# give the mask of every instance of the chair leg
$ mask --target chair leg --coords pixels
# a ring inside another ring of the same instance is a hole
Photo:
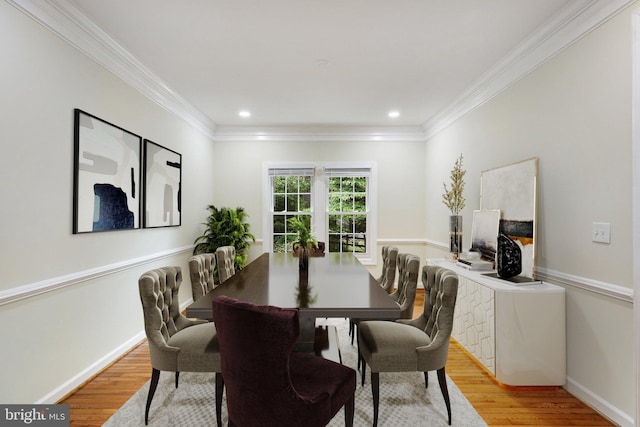
[[[451,408],[446,379],[445,369],[444,367],[437,370],[437,374],[438,380],[442,394],[444,398],[447,410],[448,416],[448,424],[451,425]]]
[[[158,384],[160,373],[160,371],[152,367],[152,374],[150,386],[146,405],[145,412],[145,425],[149,424],[148,423],[148,417],[150,406]]]
[[[176,390],[178,388],[179,378],[179,372],[176,372],[175,375],[175,386]]]
[[[215,388],[216,410],[217,426],[222,427],[222,421],[221,414],[222,404],[224,385],[224,381],[221,373],[215,373]]]
[[[354,339],[356,335],[356,324],[352,321],[350,319],[350,329],[351,343],[353,346],[354,342]]]
[[[374,414],[373,427],[377,427],[378,416],[379,400],[379,373],[375,372],[371,372],[371,384],[373,399]]]
[[[346,403],[344,408],[345,414],[345,426],[348,427],[353,427],[355,407],[355,395],[352,395],[348,402]]]
[[[361,358],[362,368],[361,373],[362,377],[361,381],[361,385],[364,386],[365,380],[366,367],[366,363],[363,358]]]
[[[426,371],[424,372],[425,384],[425,388],[428,388],[428,371]]]

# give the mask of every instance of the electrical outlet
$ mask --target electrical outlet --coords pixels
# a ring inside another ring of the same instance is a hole
[[[610,223],[594,222],[592,224],[592,241],[599,243],[605,243],[610,244]]]

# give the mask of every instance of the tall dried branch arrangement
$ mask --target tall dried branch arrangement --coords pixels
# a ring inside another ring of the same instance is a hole
[[[452,215],[458,215],[465,205],[465,199],[462,194],[464,189],[465,182],[464,181],[464,176],[467,172],[462,168],[463,162],[462,153],[456,161],[453,168],[450,173],[451,187],[452,188],[448,189],[446,183],[443,182],[444,192],[442,196],[443,198],[443,202],[447,207],[451,211]]]

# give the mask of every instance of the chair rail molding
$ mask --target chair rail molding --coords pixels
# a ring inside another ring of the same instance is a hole
[[[630,288],[618,285],[595,280],[579,276],[572,275],[543,267],[535,267],[536,278],[550,283],[577,288],[633,304],[634,302],[634,290]],[[443,243],[428,239],[419,239],[428,246],[432,246],[449,251],[448,245]],[[383,241],[395,242],[402,239],[387,239]],[[378,239],[379,244],[384,239]]]
[[[540,279],[547,282],[579,288],[585,290],[633,304],[634,293],[633,289],[617,285],[568,274],[541,267],[536,267],[536,278]]]
[[[9,289],[0,292],[0,306],[60,289],[133,268],[165,258],[193,251],[194,245],[190,245],[140,257],[79,272]]]

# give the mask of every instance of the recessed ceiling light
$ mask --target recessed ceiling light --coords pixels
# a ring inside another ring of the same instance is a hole
[[[399,117],[400,114],[399,111],[391,111],[388,113],[388,117],[392,118],[396,118]]]
[[[243,110],[238,113],[240,117],[247,118],[251,116],[251,113],[249,111]]]

